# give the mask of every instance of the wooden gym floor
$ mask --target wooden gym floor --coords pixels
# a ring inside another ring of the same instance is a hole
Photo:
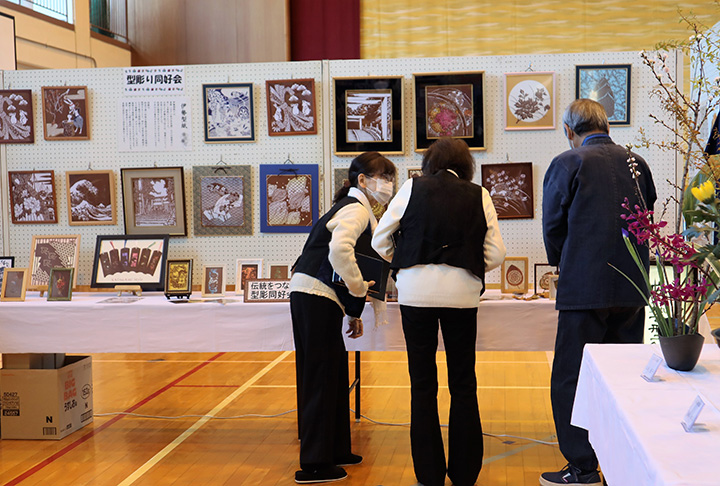
[[[294,410],[295,406],[294,353],[259,353],[93,354],[95,422],[59,441],[0,440],[0,485],[65,485],[212,486],[219,485],[268,486],[293,485],[299,450]],[[409,486],[415,484],[407,424],[409,420],[410,391],[404,352],[363,352],[362,357],[362,412],[365,417],[358,423],[352,421],[354,451],[364,456],[364,464],[347,468],[350,477],[341,483],[356,486]],[[523,437],[546,441],[555,441],[549,394],[551,352],[477,352],[478,393],[484,430],[487,434]],[[485,462],[477,486],[512,486],[537,485],[540,472],[559,469],[566,464],[556,445],[545,445],[518,438],[485,436]],[[443,352],[438,354],[441,418],[446,424],[449,402]],[[720,327],[720,311],[713,310],[710,318],[711,328]],[[279,415],[265,418],[250,415]]]

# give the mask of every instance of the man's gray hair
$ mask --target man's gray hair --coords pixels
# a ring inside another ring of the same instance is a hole
[[[600,103],[590,99],[577,99],[568,106],[563,115],[562,121],[576,134],[580,136],[586,133],[601,131],[599,132],[609,133],[609,125],[605,109]]]

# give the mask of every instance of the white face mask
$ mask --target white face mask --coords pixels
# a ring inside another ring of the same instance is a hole
[[[393,195],[393,183],[380,178],[379,179],[373,178],[368,178],[367,181],[374,181],[375,185],[375,190],[370,189],[369,185],[366,186],[366,190],[368,194],[380,204],[384,206],[390,201]]]

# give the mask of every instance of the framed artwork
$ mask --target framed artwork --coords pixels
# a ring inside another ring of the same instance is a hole
[[[510,293],[525,294],[528,290],[528,257],[506,257],[501,266],[501,293]]]
[[[139,285],[144,291],[163,291],[164,289],[168,242],[170,237],[166,234],[161,235],[97,235],[91,282],[91,288],[112,288],[118,285]]]
[[[245,284],[248,279],[258,279],[263,277],[263,259],[236,259],[236,280],[235,293],[239,294],[243,292],[245,288]]]
[[[89,132],[87,90],[87,86],[63,86],[59,87],[42,87],[43,124],[45,140],[89,140]]]
[[[346,182],[349,184],[348,173],[348,168],[335,168],[333,171],[333,197],[337,192],[340,188],[344,186]]]
[[[334,94],[335,155],[355,155],[368,151],[380,151],[384,155],[403,154],[404,150],[402,76],[389,77],[333,78]]]
[[[526,218],[531,220],[534,216],[534,207],[533,184],[532,163],[517,163],[481,164],[481,170],[482,186],[486,188],[489,192],[496,210],[498,219],[519,219]]]
[[[52,269],[50,275],[50,283],[49,283],[47,299],[49,301],[70,301],[72,298],[72,285],[74,273],[74,268],[57,267]]]
[[[315,90],[314,79],[309,78],[305,79],[273,80],[266,81],[267,106],[268,132],[269,136],[294,135],[308,135],[317,133],[316,119],[317,115],[315,99]]]
[[[0,301],[23,301],[25,300],[28,275],[28,268],[6,268],[4,272],[5,275],[0,290]]]
[[[182,167],[121,168],[121,173],[125,230],[126,234],[168,234],[172,236],[186,236],[186,228],[184,175]]]
[[[203,98],[205,129],[205,143],[255,142],[253,96],[253,83],[229,83],[227,84],[203,84]]]
[[[224,266],[204,266],[202,273],[202,288],[201,293],[202,297],[219,297],[225,295],[226,279],[226,270]]]
[[[32,90],[0,90],[0,144],[11,144],[34,143],[34,121],[32,97]]]
[[[80,235],[57,235],[53,236],[43,235],[33,236],[31,246],[28,290],[37,290],[44,291],[48,289],[52,269],[60,267],[67,268],[78,268],[80,240]],[[73,274],[72,288],[76,286],[77,275]]]
[[[260,196],[261,232],[276,233],[309,233],[313,224],[318,220],[319,204],[319,170],[317,165],[309,164],[262,164],[260,168]]]
[[[57,224],[57,211],[54,170],[33,170],[31,171],[8,171],[10,195],[11,219],[14,224]]]
[[[68,219],[70,225],[115,225],[117,221],[116,212],[115,178],[113,170],[89,171],[66,171],[67,204],[68,208]]]
[[[189,297],[192,292],[192,273],[193,259],[174,259],[172,260],[167,260],[166,267],[166,275],[164,292],[165,296],[169,298],[174,296],[179,297],[185,296]]]
[[[437,139],[445,136],[464,139],[471,150],[485,150],[484,117],[484,71],[475,72],[457,72],[413,74],[415,106],[415,152],[423,152]]]
[[[283,263],[268,263],[268,278],[274,280],[281,280],[290,279],[290,265]]]
[[[193,217],[194,235],[201,236],[252,235],[253,231],[252,196],[251,186],[252,172],[251,166],[241,166],[220,165],[216,166],[193,166]]]
[[[4,270],[7,268],[12,268],[14,265],[15,256],[0,256],[0,288],[3,280]]]
[[[587,98],[597,101],[605,108],[610,125],[630,125],[631,93],[630,89],[631,77],[631,64],[609,65],[576,65],[576,99]]]
[[[535,130],[554,129],[556,112],[555,105],[555,72],[539,72],[529,71],[518,73],[506,73],[504,78],[505,106],[504,114],[505,118],[505,130]]]
[[[558,275],[557,266],[553,266],[546,263],[534,263],[534,294],[542,294],[547,292],[548,297],[551,283],[551,278]]]
[[[407,178],[409,179],[422,176],[422,168],[412,167],[414,168],[408,168],[407,171]]]

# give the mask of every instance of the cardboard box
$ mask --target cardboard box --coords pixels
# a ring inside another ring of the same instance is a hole
[[[92,378],[92,358],[88,356],[66,356],[64,367],[57,369],[0,369],[0,438],[5,439],[60,439],[90,423],[93,421]]]

